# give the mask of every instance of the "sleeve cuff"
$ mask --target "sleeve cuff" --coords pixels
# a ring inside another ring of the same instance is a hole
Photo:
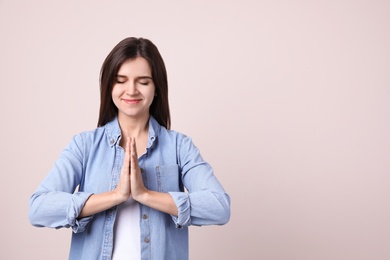
[[[91,216],[86,217],[78,219],[77,218],[79,215],[84,205],[87,200],[93,193],[79,192],[72,194],[72,201],[70,204],[67,212],[68,212],[67,220],[72,229],[73,233],[78,233],[83,232],[86,228],[87,225],[93,217]]]
[[[177,217],[172,215],[171,216],[177,228],[180,228],[191,225],[190,210],[190,203],[189,196],[187,193],[183,192],[169,192],[169,193],[172,197],[178,209],[178,215]]]

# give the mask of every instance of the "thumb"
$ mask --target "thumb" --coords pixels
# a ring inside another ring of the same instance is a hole
[[[130,168],[131,153],[130,144],[130,137],[127,137],[126,140],[125,147],[125,151],[123,167],[124,169],[129,170]]]

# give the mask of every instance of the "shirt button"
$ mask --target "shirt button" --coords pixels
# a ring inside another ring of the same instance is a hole
[[[113,139],[111,139],[110,142],[111,145],[114,144],[115,140]]]
[[[148,215],[146,214],[144,214],[143,213],[142,218],[146,220],[148,217]]]
[[[150,239],[149,238],[145,238],[144,241],[145,243],[149,243],[150,241]]]

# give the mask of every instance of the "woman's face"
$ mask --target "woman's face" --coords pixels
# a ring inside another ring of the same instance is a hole
[[[112,98],[114,103],[118,109],[118,117],[127,117],[135,119],[145,118],[149,118],[149,108],[153,101],[155,93],[155,86],[152,77],[151,69],[147,60],[141,57],[137,57],[137,58],[124,62],[121,66],[116,76],[116,81],[113,87],[112,94]]]

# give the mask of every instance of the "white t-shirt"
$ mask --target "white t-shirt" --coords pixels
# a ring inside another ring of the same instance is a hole
[[[137,260],[141,259],[140,252],[140,223],[139,225],[140,217],[140,212],[139,203],[135,201],[130,197],[128,200],[118,205],[117,209],[116,218],[114,226],[114,246],[112,260]]]

